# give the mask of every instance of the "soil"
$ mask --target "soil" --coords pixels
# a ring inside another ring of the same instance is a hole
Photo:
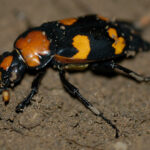
[[[61,83],[57,72],[51,69],[49,69],[41,83],[38,94],[33,98],[32,103],[29,107],[25,108],[23,113],[17,114],[15,110],[16,105],[29,93],[32,80],[33,80],[34,76],[26,74],[23,80],[15,89],[11,90],[11,99],[9,104],[6,107],[1,99],[0,104],[0,150],[30,150],[28,149],[44,150],[48,149],[55,150],[105,150],[103,149],[112,150],[148,150],[150,146],[150,83],[138,83],[122,75],[117,75],[113,77],[108,77],[101,75],[97,75],[89,71],[76,73],[68,75],[69,80],[80,89],[81,93],[94,105],[103,112],[105,116],[111,120],[120,130],[120,137],[116,140],[114,130],[100,118],[96,117],[79,102],[68,94],[64,89]],[[0,0],[0,47],[1,53],[12,50],[14,41],[18,35],[27,29],[27,23],[24,18],[27,17],[31,25],[38,26],[44,22],[94,13],[110,18],[120,18],[126,20],[136,21],[150,13],[150,0],[121,0],[123,1],[115,0],[62,0],[28,0],[24,1],[16,0]],[[123,61],[120,64],[129,68],[143,75],[150,75],[149,61],[150,56],[150,52],[138,54],[136,58]],[[150,27],[147,27],[143,32],[143,37],[150,42]]]

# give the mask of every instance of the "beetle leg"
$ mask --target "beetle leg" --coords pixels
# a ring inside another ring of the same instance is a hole
[[[22,112],[23,112],[24,107],[28,106],[31,102],[32,97],[36,94],[38,90],[39,84],[45,73],[45,70],[44,72],[40,72],[34,80],[33,80],[30,93],[29,94],[22,102],[17,105],[16,110],[17,113]]]
[[[123,71],[121,72],[125,73],[137,81],[142,82],[146,82],[150,81],[150,77],[145,77],[141,75],[139,75],[139,74],[120,65],[115,63],[114,61],[109,61],[111,62],[96,63],[92,64],[91,66],[92,70],[97,70],[95,71],[99,70],[98,71],[102,69],[103,70],[105,71],[106,69],[108,72],[117,71]]]
[[[137,81],[142,82],[146,82],[150,81],[150,77],[145,77],[141,75],[140,75],[137,73],[131,70],[129,70],[129,69],[122,66],[114,63],[112,66],[116,71],[118,71],[116,70],[122,71],[127,74],[131,77]]]
[[[70,94],[75,97],[87,108],[93,113],[97,116],[101,117],[104,121],[112,127],[116,132],[116,133],[115,137],[118,138],[119,136],[119,131],[117,127],[108,119],[105,117],[104,116],[102,112],[101,112],[96,108],[88,101],[80,94],[79,90],[68,81],[67,80],[65,77],[65,72],[62,70],[59,71],[60,78],[63,84],[63,85]]]

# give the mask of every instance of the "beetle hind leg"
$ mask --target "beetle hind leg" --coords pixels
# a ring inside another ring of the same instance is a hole
[[[116,133],[115,137],[118,138],[119,136],[119,131],[117,127],[108,119],[105,117],[104,116],[102,112],[101,112],[96,108],[88,101],[82,96],[77,88],[68,81],[67,80],[65,77],[65,72],[61,70],[59,72],[60,78],[63,84],[63,85],[70,94],[75,97],[87,108],[93,113],[97,116],[101,117],[104,121],[112,127],[116,132]]]
[[[139,82],[149,82],[150,81],[150,77],[145,77],[129,69],[117,64],[114,64],[114,69],[121,71],[127,74],[134,79]]]
[[[148,82],[150,81],[150,77],[145,77],[127,68],[115,63],[114,61],[109,61],[111,62],[96,63],[92,64],[91,67],[92,70],[99,70],[97,71],[101,70],[102,67],[104,71],[105,70],[106,70],[111,73],[111,72],[115,71],[118,72],[122,72],[126,74],[130,77],[139,82]]]

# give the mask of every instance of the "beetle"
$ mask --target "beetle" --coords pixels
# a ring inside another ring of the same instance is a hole
[[[116,20],[117,21],[112,21],[107,18],[101,16],[95,15],[89,15],[81,17],[65,19],[57,21],[49,22],[45,23],[38,27],[31,28],[26,31],[18,37],[14,43],[14,50],[11,52],[7,52],[3,53],[0,57],[0,91],[3,95],[4,102],[9,102],[9,95],[8,88],[14,88],[22,79],[24,74],[32,70],[38,73],[32,83],[31,90],[29,94],[22,102],[18,104],[16,108],[16,112],[22,112],[24,108],[29,105],[31,100],[33,96],[37,93],[39,84],[45,73],[48,67],[58,70],[59,74],[61,80],[63,85],[70,94],[78,99],[84,106],[90,110],[96,115],[102,117],[110,126],[116,130],[116,137],[118,137],[119,129],[97,109],[87,100],[81,95],[78,89],[67,80],[65,76],[65,72],[69,70],[84,70],[86,69],[99,70],[102,68],[109,71],[110,70],[114,71],[119,70],[125,73],[131,77],[138,81],[149,81],[150,78],[142,76],[133,71],[126,68],[114,62],[118,59],[124,59],[129,56],[133,56],[140,51],[146,51],[150,50],[150,43],[142,39],[139,30],[135,28],[133,24],[128,22]]]

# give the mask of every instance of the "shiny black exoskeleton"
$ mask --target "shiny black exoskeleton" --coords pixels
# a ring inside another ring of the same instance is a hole
[[[102,113],[97,109],[80,94],[79,90],[68,81],[65,77],[65,71],[70,70],[83,70],[88,68],[94,70],[100,70],[101,68],[114,71],[118,70],[122,71],[127,74],[131,77],[138,81],[149,81],[150,79],[149,77],[144,77],[124,67],[119,65],[115,62],[117,58],[122,59],[131,56],[135,56],[136,53],[140,51],[146,51],[150,50],[150,44],[142,39],[140,35],[140,31],[135,28],[133,24],[127,22],[119,21],[110,21],[109,19],[96,15],[87,16],[76,18],[65,19],[57,21],[45,23],[38,27],[32,28],[28,30],[19,36],[15,42],[13,51],[4,53],[0,58],[0,90],[3,94],[3,98],[5,102],[9,101],[9,94],[8,89],[16,86],[22,79],[24,74],[29,71],[34,70],[37,74],[36,78],[32,81],[31,91],[27,97],[16,107],[16,112],[22,112],[25,106],[29,105],[32,98],[37,92],[40,80],[41,80],[48,67],[51,67],[58,70],[61,80],[64,86],[68,92],[79,100],[89,109],[96,115],[102,117],[110,126],[116,130],[116,137],[118,137],[118,133],[119,131],[116,127],[111,121],[104,117]]]

